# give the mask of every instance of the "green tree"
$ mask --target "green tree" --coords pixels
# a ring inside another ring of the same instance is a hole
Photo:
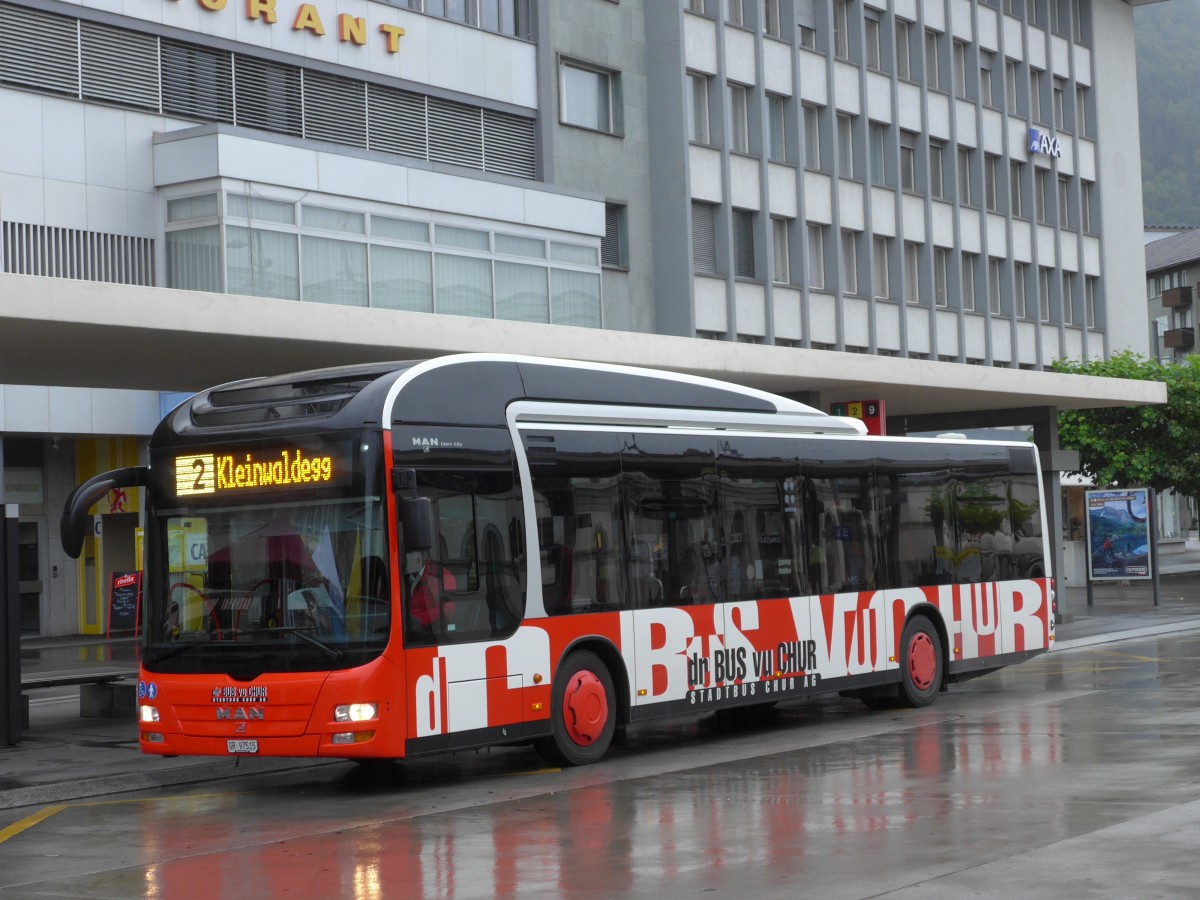
[[[1061,360],[1053,365],[1057,372],[1160,381],[1167,384],[1168,399],[1165,405],[1084,409],[1059,412],[1059,436],[1062,447],[1080,452],[1081,470],[1099,486],[1142,486],[1192,496],[1200,494],[1200,465],[1196,464],[1200,446],[1200,355],[1190,355],[1183,364],[1165,364],[1125,350],[1106,360],[1089,361]]]

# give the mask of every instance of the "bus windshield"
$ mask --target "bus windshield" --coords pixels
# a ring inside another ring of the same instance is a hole
[[[156,468],[172,477],[155,481],[148,521],[147,551],[148,561],[144,635],[146,668],[157,671],[220,672],[247,678],[266,671],[314,671],[359,665],[383,651],[390,633],[391,615],[385,509],[378,460],[355,459],[349,450],[309,447],[241,447],[226,456],[248,467],[263,458],[269,468],[274,458],[330,461],[331,476],[314,482],[262,485],[263,475],[250,473],[236,486],[236,469],[219,454],[212,454],[215,467],[227,466],[230,475],[187,503],[196,480],[185,488],[171,468],[204,454],[170,455]],[[345,466],[344,477],[332,477]]]

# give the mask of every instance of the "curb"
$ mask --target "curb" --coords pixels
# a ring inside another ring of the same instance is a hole
[[[1056,641],[1053,652],[1059,652],[1157,635],[1200,630],[1200,619],[1189,619],[1181,621],[1141,627],[1115,632],[1109,632],[1062,641]]]

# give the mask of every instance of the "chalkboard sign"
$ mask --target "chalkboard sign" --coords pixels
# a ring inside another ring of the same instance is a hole
[[[108,633],[125,631],[137,633],[140,622],[141,572],[113,572],[111,576]]]

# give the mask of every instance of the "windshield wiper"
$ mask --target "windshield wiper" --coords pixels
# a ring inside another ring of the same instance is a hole
[[[254,629],[244,633],[253,636],[264,634],[291,634],[316,647],[336,661],[341,660],[345,654],[344,650],[332,646],[306,633],[307,629],[296,626],[281,626],[277,627],[266,627]]]

